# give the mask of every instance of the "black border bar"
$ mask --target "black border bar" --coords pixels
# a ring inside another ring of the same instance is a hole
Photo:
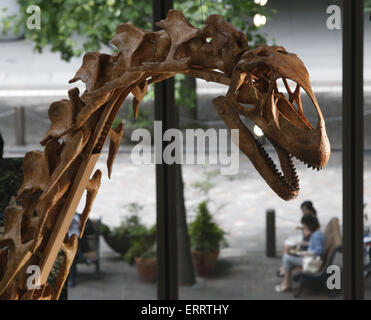
[[[343,128],[343,251],[343,262],[344,266],[343,279],[344,299],[364,299],[363,253],[363,166],[364,144],[364,124],[363,111],[364,107],[363,84],[363,66],[364,4],[364,0],[343,0],[343,7]]]

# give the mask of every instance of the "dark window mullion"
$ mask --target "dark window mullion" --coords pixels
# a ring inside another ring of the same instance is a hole
[[[343,277],[344,299],[364,299],[363,252],[363,167],[364,145],[364,124],[363,111],[364,107],[363,86],[363,43],[364,25],[363,0],[344,0],[343,9],[343,262],[344,266]]]
[[[178,299],[177,254],[176,213],[177,203],[176,190],[177,186],[176,173],[176,165],[169,165],[162,163],[156,165],[156,188],[157,210],[157,250],[158,272],[158,299]],[[169,79],[156,84],[155,87],[155,120],[162,121],[162,128],[163,132],[168,129],[177,127],[177,121],[175,114],[174,79]],[[168,10],[173,7],[173,0],[153,0],[153,26],[154,30],[158,30],[154,23],[166,17]],[[158,150],[160,155],[162,156],[165,145],[161,142],[161,150]],[[160,145],[160,141],[156,142]]]

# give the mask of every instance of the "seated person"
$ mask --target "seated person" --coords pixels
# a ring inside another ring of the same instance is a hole
[[[295,228],[298,232],[300,232],[295,235],[289,237],[285,240],[283,248],[283,255],[288,253],[293,249],[302,250],[306,250],[308,246],[308,243],[309,239],[304,236],[302,227],[299,226]],[[302,217],[303,217],[307,214],[313,215],[313,216],[317,217],[317,212],[313,205],[314,204],[310,201],[304,201],[301,205]],[[280,270],[276,272],[278,276],[283,277],[284,273],[283,270],[283,266],[281,266]]]
[[[309,238],[309,245],[307,251],[299,251],[295,252],[295,255],[289,254],[287,253],[283,255],[282,261],[284,272],[284,278],[282,284],[275,287],[277,292],[285,292],[291,290],[291,272],[294,267],[303,267],[303,257],[306,256],[321,257],[323,260],[325,249],[325,239],[323,234],[320,230],[320,226],[317,218],[311,214],[307,214],[302,217],[303,231],[304,235]]]

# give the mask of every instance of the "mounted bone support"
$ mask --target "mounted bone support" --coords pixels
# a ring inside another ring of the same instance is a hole
[[[81,216],[81,222],[80,220],[81,229],[79,237],[81,238],[84,232],[87,220],[92,207],[94,201],[99,189],[101,181],[102,173],[100,170],[97,170],[89,181],[87,186],[86,187],[86,201],[84,209]]]
[[[71,268],[78,246],[78,239],[76,235],[72,235],[71,238],[65,240],[62,245],[61,248],[64,254],[64,259],[61,267],[56,279],[56,284],[54,289],[54,293],[52,299],[54,300],[58,300],[61,293],[66,280],[69,274],[70,266]]]
[[[111,128],[108,134],[108,135],[110,139],[109,149],[107,161],[108,177],[111,178],[111,177],[113,162],[115,158],[122,140],[124,134],[124,130],[123,125],[121,122],[114,131],[112,128]]]

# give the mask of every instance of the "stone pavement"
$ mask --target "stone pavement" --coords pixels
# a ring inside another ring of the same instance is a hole
[[[280,257],[274,258],[266,258],[263,252],[223,249],[213,276],[208,278],[197,278],[196,285],[179,287],[179,298],[190,300],[254,300],[258,299],[279,300],[295,299],[292,293],[278,293],[274,292],[275,285],[280,284],[280,279],[275,276],[280,264]],[[156,299],[157,290],[155,284],[144,284],[139,281],[136,266],[130,266],[115,253],[108,249],[102,238],[101,240],[103,252],[101,256],[101,265],[102,273],[99,279],[95,279],[94,266],[78,265],[77,286],[69,289],[68,296],[69,300],[149,300]],[[340,299],[342,296],[331,297],[326,294],[305,290],[299,299]],[[366,281],[366,299],[371,299],[371,276]]]
[[[292,299],[292,293],[274,293],[274,287],[280,280],[274,276],[280,262],[279,258],[265,258],[262,253],[253,252],[245,253],[236,251],[223,253],[218,262],[215,273],[211,278],[197,278],[196,284],[192,286],[181,286],[179,290],[180,299],[201,300],[207,299],[214,300],[253,299]],[[156,299],[156,284],[144,284],[139,281],[136,266],[130,266],[115,253],[107,251],[102,254],[102,277],[97,280],[94,276],[94,266],[78,265],[77,286],[69,289],[68,294],[68,300],[117,300],[133,300]],[[310,293],[302,297],[309,298],[314,296]]]

